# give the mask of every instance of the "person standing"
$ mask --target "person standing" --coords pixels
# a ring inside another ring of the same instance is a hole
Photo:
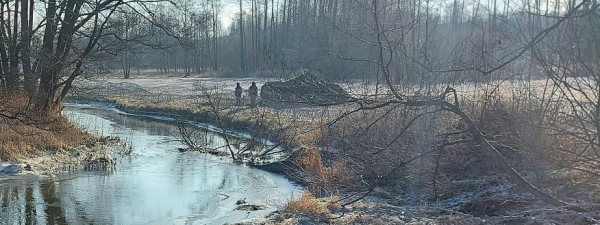
[[[239,82],[237,82],[237,86],[236,86],[235,90],[236,104],[234,105],[239,106],[241,105],[241,101],[242,95],[243,90]]]
[[[252,107],[256,107],[256,100],[258,93],[258,89],[255,82],[252,82],[252,84],[249,88],[249,95],[251,102],[250,106]]]

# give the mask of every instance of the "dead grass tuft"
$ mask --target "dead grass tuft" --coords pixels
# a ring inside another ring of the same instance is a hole
[[[327,205],[318,201],[318,199],[313,196],[309,191],[305,191],[302,196],[302,197],[296,200],[290,202],[286,205],[282,211],[288,213],[303,215],[308,216],[324,216],[328,214],[329,210]]]
[[[341,201],[339,194],[336,194],[328,198],[327,202],[326,207],[330,212],[334,212],[342,208]]]
[[[317,148],[313,147],[307,147],[303,152],[296,160],[297,164],[308,171],[312,175],[317,179],[322,180],[327,180],[328,175],[325,167],[322,162],[322,158],[321,153]]]

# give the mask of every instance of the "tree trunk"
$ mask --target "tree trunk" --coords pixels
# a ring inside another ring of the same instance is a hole
[[[121,56],[122,66],[123,73],[124,79],[128,79],[130,78],[130,74],[131,64],[130,59],[129,52],[125,52],[123,56]]]
[[[246,71],[246,67],[245,48],[245,44],[244,31],[243,26],[244,28],[243,19],[243,15],[242,0],[240,0],[239,3],[239,7],[240,13],[239,17],[240,35],[240,70],[243,71],[241,72]]]
[[[268,22],[267,24],[268,18],[268,0],[265,0],[264,3],[264,13],[263,24],[263,28],[262,45],[262,54],[264,55],[266,51],[267,41],[267,28]]]
[[[19,1],[15,1],[13,12],[12,28],[12,32],[9,32],[10,39],[9,48],[9,70],[8,72],[14,80],[13,84],[15,88],[19,88],[19,50],[17,42],[19,30],[18,32],[18,23],[19,13],[17,13],[19,10]],[[10,27],[8,30],[10,31]]]
[[[213,16],[213,22],[212,26],[213,30],[213,57],[214,61],[213,66],[213,70],[218,70],[219,63],[218,58],[218,32],[218,12],[215,5],[215,1],[212,2]]]
[[[53,102],[54,94],[52,91],[54,88],[54,82],[56,75],[55,60],[53,57],[53,49],[54,37],[56,32],[55,23],[49,21],[53,21],[56,14],[56,0],[48,0],[48,7],[46,11],[46,18],[48,22],[45,27],[42,45],[40,64],[41,69],[40,80],[36,102],[36,109],[43,114],[50,114],[53,108]]]
[[[21,44],[21,55],[22,67],[25,81],[24,86],[30,98],[34,98],[36,94],[37,82],[33,73],[31,66],[30,48],[31,36],[31,31],[30,22],[31,15],[27,14],[33,11],[34,4],[29,4],[28,0],[21,0]]]
[[[8,65],[9,57],[7,53],[6,45],[5,45],[7,37],[6,32],[4,26],[0,27],[0,58],[1,62],[0,62],[2,70],[0,71],[2,72],[5,84],[4,86],[8,89],[12,89],[15,88],[16,84],[16,78],[12,75],[14,74],[10,74]],[[4,11],[4,6],[7,4],[3,1],[0,1],[0,11]],[[0,13],[0,21],[4,21],[4,13]]]

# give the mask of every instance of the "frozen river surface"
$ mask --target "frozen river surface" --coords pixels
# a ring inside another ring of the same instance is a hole
[[[293,196],[301,196],[299,188],[282,176],[230,162],[227,158],[191,152],[179,153],[176,148],[184,147],[174,140],[172,123],[151,118],[128,115],[106,107],[87,105],[70,105],[65,108],[63,114],[76,124],[94,133],[119,137],[132,146],[131,156],[118,157],[116,172],[88,172],[82,171],[58,176],[52,179],[30,179],[10,180],[0,183],[0,224],[220,224],[262,217],[280,207]],[[247,203],[264,206],[266,209],[251,212],[236,210],[236,202],[244,198]],[[219,134],[211,133],[212,143],[218,146],[221,142]]]

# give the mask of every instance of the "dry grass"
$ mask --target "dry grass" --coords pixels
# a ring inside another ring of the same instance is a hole
[[[320,147],[337,149],[336,153],[330,154],[326,151],[310,152],[300,158],[299,164],[305,168],[310,185],[320,186],[314,190],[342,188],[353,191],[356,185],[366,182],[373,186],[381,186],[395,195],[399,194],[424,199],[447,199],[478,190],[482,177],[496,177],[499,169],[495,165],[495,160],[471,142],[447,147],[443,153],[435,152],[419,156],[445,139],[443,133],[458,131],[458,119],[454,115],[439,113],[431,117],[418,120],[399,138],[391,142],[410,120],[424,111],[400,109],[389,112],[386,108],[359,113],[347,117],[327,129],[322,136],[324,140],[319,141]],[[556,133],[557,129],[567,130],[564,119],[559,116],[572,113],[564,108],[566,102],[561,102],[540,87],[532,88],[533,93],[523,91],[521,86],[504,85],[494,90],[476,90],[461,97],[461,106],[476,122],[487,137],[519,172],[536,175],[526,177],[529,181],[551,193],[564,193],[566,175],[572,176],[576,173],[555,172],[573,170],[573,165],[577,165],[576,170],[583,168],[591,169],[600,160],[588,158],[587,162],[576,154],[586,147],[566,133]],[[416,156],[421,158],[401,168],[385,179],[380,178],[401,162]],[[510,181],[500,179],[485,186],[490,188],[506,185]],[[575,181],[589,183],[592,176],[579,174]],[[472,139],[469,134],[453,136],[445,140]],[[491,214],[514,207],[505,206],[499,208]],[[565,197],[586,200],[573,194]],[[383,119],[377,121],[384,113],[388,113]],[[357,187],[362,191],[368,187]],[[338,177],[347,177],[347,179],[335,179]],[[310,179],[320,179],[321,183]],[[578,193],[588,193],[582,190]]]
[[[107,101],[115,103],[120,109],[131,112],[153,112],[168,115],[176,114],[184,119],[201,122],[214,124],[222,128],[249,131],[254,137],[267,139],[280,144],[280,146],[291,151],[296,151],[306,146],[314,146],[320,130],[314,129],[318,123],[296,115],[291,111],[284,111],[267,107],[251,108],[234,106],[235,100],[230,92],[219,87],[201,86],[194,85],[187,88],[193,91],[184,96],[174,95],[167,93],[151,93],[132,83],[134,87],[130,85],[116,84],[115,86],[105,87],[113,91],[102,91],[103,83],[91,83],[82,91],[82,95],[72,97],[82,99],[100,101]],[[221,120],[218,122],[212,104],[217,106],[219,116]],[[102,92],[104,95],[95,95]],[[211,105],[208,99],[212,101]]]
[[[296,158],[296,163],[301,167],[306,169],[308,173],[312,175],[317,180],[328,180],[328,175],[325,167],[322,162],[322,158],[321,153],[318,149],[313,147],[304,149],[299,157]]]
[[[327,179],[321,186],[331,192],[339,188],[352,191],[363,191],[368,189],[372,186],[386,186],[395,189],[400,193],[402,189],[406,190],[406,184],[410,183],[415,190],[421,190],[425,182],[431,179],[432,169],[430,165],[435,162],[435,158],[427,154],[419,156],[419,154],[428,152],[431,145],[435,143],[436,136],[444,125],[442,118],[432,117],[424,117],[412,123],[406,131],[402,131],[420,111],[406,110],[401,107],[387,107],[375,110],[361,112],[347,117],[328,127],[319,143],[325,149],[330,149],[321,153],[327,168],[314,171],[326,171]],[[399,166],[402,161],[409,160],[413,157],[421,157],[406,167]],[[419,177],[416,179],[407,179],[408,176]],[[305,165],[319,165],[316,163],[308,164]]]
[[[598,200],[590,200],[589,195],[594,192],[589,186],[597,186],[600,175],[600,158],[598,154],[588,150],[598,143],[597,140],[585,139],[583,134],[595,134],[593,119],[577,116],[586,114],[581,109],[577,115],[569,105],[567,98],[575,99],[575,97],[566,97],[551,86],[536,86],[528,90],[518,85],[513,86],[505,85],[494,92],[481,90],[481,94],[476,97],[466,97],[463,101],[463,108],[476,118],[481,129],[492,143],[509,161],[516,170],[524,174],[536,174],[532,176],[526,176],[527,180],[545,191],[568,201],[575,199],[580,202],[598,204]],[[471,167],[478,166],[478,171],[484,171],[484,166],[488,165],[485,171],[494,170],[493,161],[484,155]],[[467,174],[477,174],[471,171]]]
[[[16,96],[10,97],[5,96],[1,98],[4,103],[0,106],[0,110],[4,113],[13,114],[19,111],[27,116],[20,117],[23,121],[3,118],[0,122],[0,153],[0,160],[7,161],[17,161],[25,157],[37,155],[41,151],[59,151],[67,148],[85,143],[92,139],[91,135],[82,131],[74,126],[62,117],[49,119],[45,118],[38,118],[28,115],[26,98]]]
[[[302,196],[302,197],[296,200],[291,201],[286,205],[282,211],[288,213],[303,215],[308,216],[314,216],[318,217],[327,215],[330,212],[326,203],[321,202],[316,198],[308,191],[305,191]]]
[[[222,114],[227,116],[228,123],[246,124],[249,129],[269,133],[289,142],[289,147],[299,150],[294,162],[302,168],[300,179],[306,183],[310,195],[300,199],[298,203],[293,203],[291,208],[304,208],[317,214],[331,209],[321,209],[314,196],[328,196],[340,189],[350,191],[365,190],[364,181],[371,186],[383,187],[393,195],[407,195],[420,199],[449,198],[476,191],[478,179],[497,174],[493,159],[474,144],[468,143],[451,146],[441,153],[429,151],[441,141],[451,141],[471,138],[469,134],[444,137],[443,133],[461,130],[457,116],[446,113],[438,113],[418,119],[401,135],[396,137],[415,117],[425,112],[421,109],[392,106],[353,114],[330,126],[322,126],[338,114],[319,114],[320,108],[295,108],[289,109],[267,108],[252,109],[231,107],[234,101],[226,91],[223,97],[230,105],[225,104]],[[564,150],[581,148],[571,137],[548,132],[547,127],[560,127],[562,119],[556,116],[571,113],[542,87],[536,87],[528,91],[523,91],[523,86],[503,84],[495,87],[493,85],[461,88],[461,107],[477,122],[481,129],[517,170],[536,174],[535,179],[527,178],[537,185],[542,184],[537,178],[546,178],[556,167],[555,159],[567,159],[576,152]],[[135,97],[124,95],[110,99],[122,106],[148,111],[191,113],[196,116],[205,110],[202,100],[196,96],[165,101],[155,97]],[[398,168],[400,163],[415,157],[420,158]],[[348,111],[343,105],[336,112]],[[539,126],[539,121],[545,121],[544,126]],[[500,181],[490,185],[502,185]],[[551,185],[545,189],[554,190]],[[563,148],[559,151],[556,146]]]
[[[330,212],[334,212],[341,209],[342,208],[341,201],[339,194],[335,194],[327,199],[326,207]]]

